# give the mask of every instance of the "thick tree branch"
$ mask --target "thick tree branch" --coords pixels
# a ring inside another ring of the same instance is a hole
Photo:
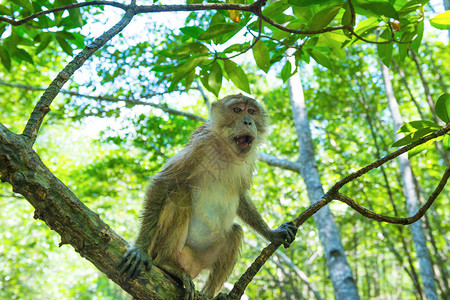
[[[164,272],[154,266],[150,272],[141,272],[141,276],[136,280],[125,282],[119,277],[116,268],[118,262],[129,246],[127,242],[118,235],[93,212],[87,207],[57,178],[51,172],[42,162],[39,157],[29,145],[25,137],[11,132],[0,123],[0,177],[2,182],[7,182],[11,184],[14,192],[23,195],[35,208],[35,218],[43,220],[47,226],[58,233],[61,237],[60,245],[69,244],[82,256],[94,264],[97,268],[134,297],[138,299],[177,299],[182,295],[183,291],[172,278],[168,277]]]
[[[50,111],[49,107],[53,100],[60,91],[62,87],[78,68],[80,68],[89,57],[113,37],[116,35],[126,27],[132,19],[135,14],[135,8],[134,3],[130,7],[129,5],[123,18],[109,30],[96,39],[89,45],[84,48],[55,78],[46,90],[33,110],[24,130],[23,135],[27,137],[29,145],[33,145],[37,137],[39,129],[46,114]]]

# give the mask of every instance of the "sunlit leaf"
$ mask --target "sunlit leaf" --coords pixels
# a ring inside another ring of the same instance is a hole
[[[442,127],[438,125],[431,121],[423,120],[416,120],[418,121],[413,121],[406,123],[401,126],[397,132],[397,133],[404,132],[402,133],[407,133],[414,132],[420,129],[427,128],[434,130],[441,128]]]
[[[449,135],[448,133],[444,135],[443,141],[443,145],[446,150],[450,150],[450,133]]]
[[[422,152],[427,150],[432,149],[436,146],[434,146],[435,139],[433,139],[416,147],[409,151],[408,152],[408,157],[411,158]]]
[[[433,132],[434,132],[434,130],[430,128],[422,128],[410,134],[409,134],[398,140],[393,144],[392,143],[392,147],[398,147],[407,145],[414,142],[427,135]]]
[[[447,10],[447,11],[437,15],[430,20],[430,24],[434,27],[438,29],[445,30],[450,30],[450,10]]]

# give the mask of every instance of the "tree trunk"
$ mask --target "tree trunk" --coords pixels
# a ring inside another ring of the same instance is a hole
[[[420,268],[420,272],[426,298],[430,300],[438,299],[435,285],[434,276],[430,254],[426,244],[426,240],[424,232],[422,228],[422,222],[420,219],[411,225],[411,230],[413,239]],[[398,157],[403,186],[404,193],[409,214],[411,215],[415,214],[418,209],[418,200],[410,161],[406,152]],[[388,68],[380,61],[383,80],[384,81],[389,108],[391,112],[394,123],[394,133],[396,133],[403,123],[402,117],[394,93],[391,81],[390,80]],[[396,134],[396,140],[402,137],[400,134]]]
[[[321,241],[335,295],[335,299],[344,300],[359,299],[358,293],[351,269],[347,261],[343,246],[342,245],[340,235],[329,207],[324,205],[314,216],[314,220],[318,229],[320,241]],[[314,148],[306,110],[301,80],[299,72],[289,78],[288,83],[294,121],[299,143],[299,163],[302,177],[306,185],[310,203],[313,204],[320,200],[324,194],[317,167],[314,156]],[[294,67],[295,61],[292,56],[289,60]]]

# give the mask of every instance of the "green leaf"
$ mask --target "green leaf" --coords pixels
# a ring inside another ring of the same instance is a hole
[[[10,1],[18,5],[19,6],[24,8],[31,12],[33,11],[33,7],[31,2],[28,0],[12,0]]]
[[[290,5],[284,1],[275,1],[273,2],[264,8],[263,12],[262,12],[264,16],[269,17],[267,18],[272,18],[276,17],[284,12]]]
[[[304,6],[308,6],[314,4],[320,4],[332,1],[333,0],[316,0],[312,2],[311,0],[288,0],[288,4],[289,3],[293,5],[301,7]]]
[[[0,14],[3,15],[9,15],[11,14],[11,10],[7,7],[3,5],[0,5]]]
[[[411,158],[415,156],[423,151],[431,149],[435,148],[434,147],[434,145],[435,139],[433,139],[429,141],[416,147],[412,149],[408,152],[408,158]]]
[[[344,5],[344,3],[340,3],[332,6],[328,6],[316,13],[310,21],[308,26],[307,26],[309,30],[319,30],[325,28],[335,17],[339,11]]]
[[[374,17],[370,17],[370,18],[364,20],[358,23],[356,28],[355,31],[358,35],[363,35],[370,31],[374,30],[374,29],[378,28],[379,23],[378,19]]]
[[[67,54],[71,56],[73,55],[73,50],[69,43],[64,39],[58,36],[56,36],[57,41],[61,47],[63,51]]]
[[[308,51],[312,58],[318,63],[323,66],[330,68],[332,67],[332,64],[329,58],[329,55],[327,55],[321,51],[318,50],[313,48],[312,50],[308,49]]]
[[[450,134],[448,133],[444,135],[443,141],[443,145],[446,150],[450,150]]]
[[[390,43],[386,44],[377,44],[377,49],[378,55],[383,63],[388,67],[390,66],[391,60],[393,47],[393,43]],[[391,34],[390,29],[387,29],[383,31],[383,33],[379,36],[384,40],[388,40],[391,38]]]
[[[416,27],[416,33],[417,35],[415,39],[411,42],[411,46],[410,46],[414,51],[418,52],[418,48],[420,47],[423,36],[424,30],[424,22],[422,21],[423,22],[419,22]]]
[[[435,131],[434,130],[430,128],[424,128],[417,130],[417,131],[407,135],[393,143],[392,147],[398,147],[410,144],[431,133]]]
[[[242,52],[250,46],[249,42],[245,43],[234,44],[226,48],[223,52],[224,53],[241,52]]]
[[[285,82],[293,75],[292,70],[292,63],[291,65],[290,61],[286,61],[286,62],[282,69],[280,73],[281,79]]]
[[[401,126],[397,132],[398,133],[402,132],[405,133],[409,133],[414,132],[420,129],[427,128],[434,130],[441,128],[442,127],[438,125],[431,121],[423,120],[416,120],[418,121],[413,121],[406,123]]]
[[[188,59],[185,63],[178,67],[173,75],[171,82],[172,80],[172,82],[168,90],[170,92],[172,92],[180,81],[192,71],[207,58],[204,56],[198,56],[200,57],[196,57]]]
[[[253,56],[258,67],[264,71],[266,73],[267,73],[271,65],[270,64],[270,58],[269,51],[266,45],[263,41],[259,40],[256,43],[252,48]]]
[[[190,72],[189,72],[185,78],[185,82],[184,86],[186,87],[186,91],[188,91],[189,90],[192,83],[195,77],[195,69]]]
[[[197,42],[193,43],[186,44],[176,48],[172,51],[171,52],[177,56],[182,55],[187,55],[199,53],[205,53],[209,52],[209,50],[206,46],[201,43]]]
[[[244,91],[248,93],[250,93],[250,87],[248,79],[242,68],[232,61],[230,60],[225,60],[224,63],[225,70],[229,78],[234,84],[235,86]]]
[[[15,48],[13,52],[13,56],[21,60],[26,61],[32,64],[34,64],[33,58],[32,57],[28,52],[21,48]]]
[[[361,0],[357,0],[359,1],[354,1],[354,4],[355,8],[361,8],[370,12],[378,16],[382,15],[391,18],[398,20],[399,18],[398,14],[394,7],[390,2],[386,1],[375,1]]]
[[[69,16],[72,23],[74,27],[81,27],[85,24],[83,24],[83,20],[79,9],[70,9],[69,12]]]
[[[204,30],[196,26],[188,26],[186,27],[180,28],[180,30],[184,35],[197,39],[198,36],[205,32]]]
[[[221,88],[222,82],[223,73],[220,65],[216,62],[215,61],[212,65],[208,80],[209,91],[211,91],[217,97]]]
[[[4,67],[9,71],[10,71],[11,67],[11,61],[10,56],[7,50],[2,46],[0,46],[0,59]]]
[[[231,23],[222,23],[218,24],[215,24],[210,27],[204,32],[200,34],[197,38],[197,39],[202,40],[207,40],[218,37],[227,33],[229,33],[234,31],[238,32],[241,28],[242,27],[237,24]]]
[[[38,47],[36,48],[35,53],[36,54],[38,54],[44,50],[49,44],[53,38],[53,33],[42,33],[41,36],[41,41]]]
[[[450,10],[447,10],[447,11],[437,15],[430,20],[430,24],[434,27],[438,29],[445,30],[450,30]]]
[[[443,93],[438,99],[435,106],[435,110],[436,114],[444,123],[448,123],[450,120],[450,94],[448,93]]]

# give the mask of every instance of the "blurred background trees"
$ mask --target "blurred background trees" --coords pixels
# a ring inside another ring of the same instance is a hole
[[[389,66],[388,72],[403,121],[428,120],[438,123],[434,105],[439,97],[448,91],[450,72],[450,55],[447,32],[431,27],[429,20],[444,10],[443,3],[433,1],[380,1],[375,4],[370,1],[356,1],[356,34],[370,41],[389,41],[391,29],[399,43],[373,44],[360,41],[343,30],[313,35],[289,34],[263,23],[262,28],[250,13],[209,10],[205,12],[142,14],[78,70],[53,103],[34,148],[51,171],[121,236],[131,242],[136,231],[141,201],[149,178],[189,140],[190,133],[208,116],[208,103],[226,95],[245,91],[265,103],[271,119],[270,135],[260,151],[282,160],[297,161],[302,148],[295,125],[288,86],[296,62],[298,66],[315,154],[315,163],[325,191],[344,176],[395,150],[394,120],[389,108],[381,64]],[[0,188],[0,299],[129,299],[128,295],[68,246],[57,247],[61,239],[42,222],[33,220],[33,207],[5,183]],[[17,27],[0,20],[0,108],[1,122],[16,133],[22,131],[31,111],[45,88],[75,53],[121,18],[112,7],[86,7],[41,17]],[[425,299],[424,279],[410,228],[370,221],[342,203],[330,203],[330,209],[361,299]],[[245,291],[251,299],[332,299],[335,293],[317,228],[311,219],[300,228],[296,241],[288,250],[278,250]],[[260,161],[253,188],[254,201],[271,226],[293,219],[310,204],[307,188],[298,172]],[[344,187],[344,192],[362,205],[382,214],[404,216],[409,215],[399,163],[392,161]],[[434,289],[439,300],[450,298],[448,266],[450,190],[447,186],[419,224],[429,253]],[[346,1],[322,1],[315,5],[307,5],[305,1],[270,1],[263,10],[267,16],[291,29],[317,30],[349,23],[351,11]],[[418,206],[432,193],[448,164],[449,151],[439,140],[437,147],[431,142],[427,150],[410,158]],[[17,1],[0,4],[0,15],[20,19],[37,11],[72,3],[68,1]],[[267,243],[248,229],[241,259],[229,281],[233,282]],[[294,46],[293,63],[286,61],[285,50]],[[448,29],[448,22],[433,18],[436,28]],[[220,59],[240,54],[230,60]]]

